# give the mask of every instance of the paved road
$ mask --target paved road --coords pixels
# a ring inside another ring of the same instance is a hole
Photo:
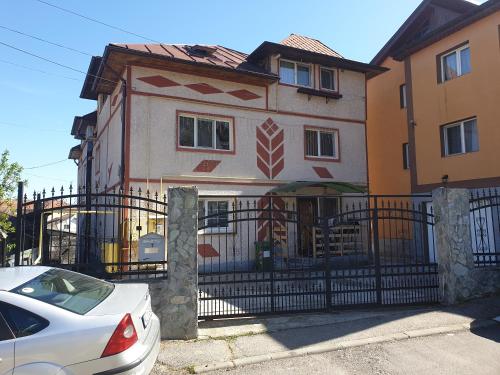
[[[290,374],[299,375],[333,374],[338,375],[450,375],[500,375],[500,325],[476,330],[475,332],[463,332],[452,334],[433,336],[403,341],[371,345],[310,356],[267,362],[235,369],[210,373],[214,375],[286,375]],[[182,373],[158,367],[153,374],[178,374]]]

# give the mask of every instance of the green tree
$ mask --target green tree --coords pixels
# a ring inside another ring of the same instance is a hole
[[[17,184],[21,179],[22,166],[16,162],[9,162],[9,150],[2,151],[0,158],[0,203],[12,199],[17,188]],[[8,213],[0,213],[0,229],[6,233],[10,233],[14,232],[14,228],[8,218]]]

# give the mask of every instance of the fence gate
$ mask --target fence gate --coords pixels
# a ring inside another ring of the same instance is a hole
[[[432,210],[427,209],[424,200],[430,200],[430,196],[313,196],[211,196],[199,197],[199,318],[204,319],[263,314],[317,311],[364,306],[422,304],[438,302],[438,282],[437,267],[434,253],[433,218]]]
[[[63,187],[58,192],[54,189],[48,192],[33,193],[32,199],[21,193],[22,199],[18,208],[19,219],[15,254],[10,256],[8,260],[9,265],[51,265],[75,270],[103,278],[120,279],[133,279],[166,276],[166,249],[165,245],[167,210],[166,196],[131,188],[127,191],[116,189],[74,189],[70,186],[66,191]]]

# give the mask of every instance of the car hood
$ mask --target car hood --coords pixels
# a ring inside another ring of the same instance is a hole
[[[93,309],[86,314],[88,316],[96,316],[121,314],[134,311],[139,307],[150,301],[149,290],[147,284],[133,284],[125,283],[123,284],[114,284],[115,287],[112,293],[103,301]]]

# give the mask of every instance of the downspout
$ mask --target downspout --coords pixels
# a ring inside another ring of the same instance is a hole
[[[120,179],[120,187],[122,191],[124,189],[125,179],[125,146],[126,142],[125,138],[126,126],[126,109],[127,87],[126,80],[121,77],[119,78],[122,83],[122,104],[121,123],[122,127],[121,136],[121,156]]]

